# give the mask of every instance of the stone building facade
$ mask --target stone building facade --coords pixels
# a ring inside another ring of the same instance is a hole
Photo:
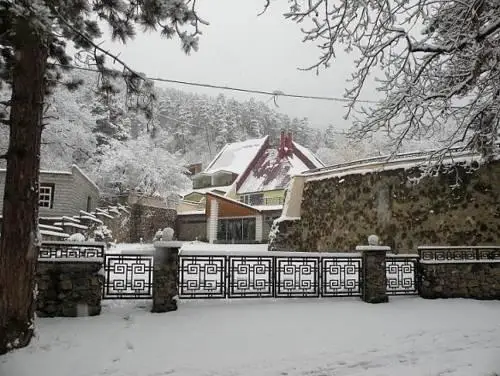
[[[283,217],[274,223],[270,249],[301,251],[352,251],[371,234],[377,234],[383,244],[400,253],[415,250],[418,245],[496,245],[500,244],[500,160],[480,165],[468,159],[466,163],[454,164],[432,176],[421,177],[421,169],[401,164],[391,168],[346,170],[323,177],[313,176],[296,177],[300,182],[294,182],[288,200],[294,200],[288,207],[296,206],[294,213],[286,213],[286,202]],[[300,195],[293,192],[294,187],[299,187]]]

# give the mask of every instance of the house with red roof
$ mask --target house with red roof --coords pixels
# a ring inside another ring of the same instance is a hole
[[[192,240],[196,239],[222,243],[249,243],[266,241],[273,221],[280,216],[288,184],[293,176],[309,170],[324,167],[323,163],[308,149],[294,141],[291,133],[282,132],[279,140],[273,140],[268,136],[261,138],[227,144],[203,171],[192,177],[193,189],[185,194],[178,208],[178,225],[177,232],[179,240]]]

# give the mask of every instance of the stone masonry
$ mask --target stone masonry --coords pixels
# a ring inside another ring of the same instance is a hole
[[[37,284],[38,288],[37,305],[37,314],[41,317],[66,317],[89,316],[99,315],[101,311],[101,305],[102,287],[98,273],[102,266],[102,260],[93,259],[90,261],[80,260],[76,261],[48,260],[39,261],[37,271]]]
[[[405,253],[426,244],[469,245],[496,245],[500,243],[500,161],[493,161],[488,164],[473,167],[459,165],[433,177],[423,177],[417,184],[410,181],[421,173],[416,169],[399,169],[329,178],[305,183],[301,206],[301,217],[297,220],[285,221],[278,224],[279,230],[269,248],[303,252],[329,251],[352,252],[357,244],[361,244],[371,232],[378,233],[383,244],[390,246],[397,253]]]
[[[384,303],[388,302],[388,297],[386,291],[386,269],[385,265],[386,259],[386,253],[391,250],[389,247],[379,246],[357,246],[355,251],[359,251],[362,253],[363,271],[362,294],[362,300],[368,303]]]
[[[157,231],[168,227],[175,228],[177,213],[175,209],[171,209],[148,206],[146,206],[139,204],[133,204],[131,208],[130,229],[130,242],[139,242],[141,238],[146,242],[152,241]]]
[[[484,299],[500,299],[500,262],[480,261],[476,261],[453,263],[455,262],[435,263],[420,261],[420,270],[422,277],[422,281],[420,289],[420,295],[424,298],[434,299],[435,298],[461,298]]]
[[[155,244],[153,279],[153,303],[152,312],[157,313],[173,311],[177,310],[177,304],[176,297],[178,294],[178,275],[180,242],[170,241],[165,242],[159,242]]]

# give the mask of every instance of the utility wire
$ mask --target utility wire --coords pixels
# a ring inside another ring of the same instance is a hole
[[[183,85],[208,88],[255,94],[264,95],[269,95],[275,98],[280,97],[286,97],[300,99],[321,100],[339,102],[348,103],[352,101],[345,98],[334,97],[318,96],[287,93],[278,90],[274,91],[258,90],[211,84],[187,81],[170,79],[159,77],[145,77],[152,81],[179,84]],[[72,65],[64,65],[56,63],[51,63],[51,65],[58,66],[65,68],[94,72],[100,73],[100,71],[96,69],[76,66]],[[377,103],[376,101],[366,100],[357,100],[357,102],[364,103]]]

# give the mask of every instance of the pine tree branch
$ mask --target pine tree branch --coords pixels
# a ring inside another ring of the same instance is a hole
[[[124,69],[128,71],[133,75],[139,78],[144,79],[142,76],[133,69],[126,63],[116,55],[107,50],[106,50],[96,43],[87,35],[76,28],[68,21],[55,9],[53,9],[54,13],[58,16],[59,20],[79,36],[91,45],[95,50],[99,51],[109,57],[113,59],[113,62],[119,63]]]

